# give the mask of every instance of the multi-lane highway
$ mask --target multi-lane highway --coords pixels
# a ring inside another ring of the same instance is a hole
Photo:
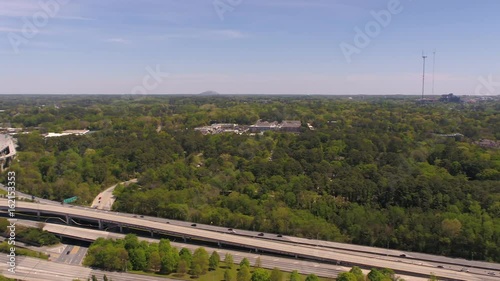
[[[197,240],[214,242],[229,245],[243,247],[264,252],[300,257],[313,260],[328,262],[332,262],[341,261],[350,264],[357,264],[372,267],[387,268],[391,268],[401,273],[425,276],[433,273],[444,278],[455,280],[465,280],[469,281],[480,280],[498,280],[498,278],[485,275],[478,272],[459,272],[453,271],[443,268],[432,267],[425,264],[411,264],[371,258],[342,253],[330,249],[287,243],[225,233],[218,233],[197,228],[161,223],[154,221],[146,221],[142,218],[126,217],[110,212],[103,212],[78,208],[69,208],[64,206],[37,204],[25,202],[18,202],[16,208],[20,211],[40,212],[48,214],[61,215],[67,215],[76,218],[114,223],[127,227],[148,229],[155,232],[168,234],[180,237],[190,237]],[[3,198],[0,202],[0,208],[6,209],[6,202]]]
[[[256,253],[243,252],[225,249],[215,248],[204,246],[208,252],[217,251],[222,258],[227,252],[234,257],[234,261],[237,265],[243,258],[247,258],[253,265],[257,258],[261,258],[262,267],[271,269],[276,267],[288,272],[296,270],[303,274],[315,274],[319,276],[331,278],[339,273],[348,271],[350,268],[341,266],[282,257],[263,255]],[[70,226],[46,223],[43,230],[60,235],[75,238],[79,237],[86,239],[94,240],[100,237],[104,237],[110,239],[121,239],[125,237],[125,234],[112,233],[103,231],[88,229],[84,229]],[[200,246],[190,244],[175,242],[171,242],[171,245],[179,249],[183,248],[187,248],[193,251]],[[402,276],[405,280],[412,281],[423,281],[428,279],[410,276]],[[139,237],[139,240],[155,243],[159,243],[158,239]],[[33,222],[29,221],[19,220],[18,223],[32,226]],[[62,255],[64,256],[67,250],[63,250]],[[60,263],[60,258],[55,261]],[[85,248],[81,247],[80,250]]]
[[[237,235],[252,237],[258,236],[259,238],[312,246],[339,251],[348,251],[350,254],[355,252],[374,255],[385,256],[399,257],[404,254],[407,258],[412,260],[416,263],[431,263],[435,266],[442,266],[446,268],[459,270],[463,268],[467,268],[473,271],[479,271],[483,268],[483,272],[497,271],[497,275],[500,275],[500,264],[486,262],[452,258],[441,256],[411,252],[406,252],[398,250],[392,250],[379,248],[327,241],[301,238],[288,236],[279,237],[275,234],[243,230],[235,230]],[[181,221],[145,216],[144,220],[170,224],[179,226],[190,227],[192,222]],[[196,228],[223,233],[227,233],[229,228],[202,224],[197,224]],[[36,201],[46,204],[60,205],[60,202],[53,201],[37,198]],[[16,192],[18,197],[22,198],[31,199],[31,195]],[[125,213],[113,213],[125,217],[138,217],[137,215]],[[86,210],[89,208],[69,205],[73,208]],[[0,188],[5,189],[5,187],[0,184]],[[127,183],[136,181],[132,180]],[[96,197],[97,199],[103,195]]]
[[[325,277],[330,277],[335,276],[341,272],[348,271],[350,268],[340,266],[290,258],[265,255],[253,252],[245,252],[204,246],[208,252],[217,251],[222,258],[227,253],[233,254],[234,262],[238,264],[243,257],[246,257],[253,265],[259,256],[262,262],[262,266],[271,269],[276,267],[289,272],[296,270],[304,274],[309,274],[313,273]],[[44,230],[67,237],[95,240],[98,238],[103,237],[110,239],[122,239],[126,236],[124,234],[114,233],[96,230],[79,228],[70,226],[54,224],[45,224]],[[187,248],[193,251],[201,246],[171,241],[171,245],[179,249],[183,248]],[[139,237],[139,240],[158,243],[158,239]],[[419,278],[409,279],[407,280],[425,280]]]

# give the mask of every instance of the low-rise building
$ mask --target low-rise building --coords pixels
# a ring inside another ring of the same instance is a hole
[[[496,141],[487,139],[483,139],[475,142],[473,143],[483,148],[490,149],[500,149],[500,141]]]
[[[277,121],[271,122],[259,120],[259,121],[256,122],[256,124],[250,126],[249,128],[249,132],[252,133],[258,133],[267,131],[276,130],[278,129],[278,123]]]
[[[71,135],[75,135],[79,136],[84,135],[90,132],[89,130],[66,130],[61,133],[49,133],[45,135],[46,138],[57,137],[59,137]]]
[[[301,130],[302,125],[301,121],[297,121],[293,120],[294,121],[286,120],[279,124],[280,131],[286,132],[299,133]]]

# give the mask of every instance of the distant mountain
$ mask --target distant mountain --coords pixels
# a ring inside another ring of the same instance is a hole
[[[203,92],[197,95],[202,96],[216,96],[221,95],[220,93],[213,91],[207,91]]]

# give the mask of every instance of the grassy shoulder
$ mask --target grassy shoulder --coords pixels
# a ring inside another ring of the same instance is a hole
[[[182,280],[191,281],[189,280],[208,281],[225,281],[225,274],[227,267],[222,261],[221,264],[216,270],[210,270],[205,274],[198,276],[193,276],[189,274],[172,273],[167,275],[150,272],[138,271],[133,270],[128,272],[131,273],[146,276],[164,277],[165,278]],[[232,281],[236,281],[236,277],[240,267],[235,264],[229,271],[231,272],[231,276],[233,276]],[[290,272],[283,272],[283,280],[289,280]],[[335,279],[325,278],[319,277],[319,281],[331,281]],[[305,280],[308,275],[300,274],[300,280]],[[271,274],[272,270],[266,269],[262,269]],[[253,273],[255,269],[254,267],[251,267],[251,273]]]
[[[15,225],[16,239],[20,241],[39,246],[54,245],[61,241],[53,234],[46,231],[42,230],[43,226],[41,224],[38,228]],[[0,218],[0,233],[7,237],[8,237],[8,231],[10,231],[10,222],[4,218]]]
[[[2,275],[0,275],[0,281],[15,281],[15,279],[8,278]]]
[[[27,256],[41,259],[48,260],[49,256],[45,254],[35,251],[29,249],[23,248],[17,246],[16,245],[15,250],[16,255],[21,256]],[[7,241],[3,241],[0,245],[0,252],[6,253],[10,253],[10,248],[14,246],[8,245]]]

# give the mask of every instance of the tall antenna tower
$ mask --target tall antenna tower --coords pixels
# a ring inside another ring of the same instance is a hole
[[[436,50],[434,50],[433,55],[433,76],[432,91],[432,95],[436,94],[435,93],[435,73],[436,57]]]
[[[425,75],[426,65],[426,61],[427,57],[424,52],[422,52],[423,64],[423,72],[422,89],[422,99],[424,99],[425,89]]]

